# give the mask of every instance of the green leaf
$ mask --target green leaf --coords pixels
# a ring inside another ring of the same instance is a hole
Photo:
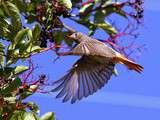
[[[113,26],[106,22],[107,23],[97,23],[96,26],[103,29],[104,30],[109,34],[116,34],[117,32],[117,31]]]
[[[31,52],[33,45],[33,37],[32,32],[33,31],[29,30],[27,35],[28,41],[29,39],[29,43],[26,47],[25,45],[26,51],[26,52],[31,53]]]
[[[0,17],[5,17],[5,15],[3,10],[0,6]]]
[[[11,67],[3,67],[5,68],[1,68],[0,71],[0,76],[3,76],[7,78],[11,75],[13,70],[15,69]]]
[[[25,113],[25,111],[17,111],[19,110],[15,111],[14,112],[10,118],[10,120],[24,120],[23,117]]]
[[[11,31],[9,29],[10,25],[7,23],[6,19],[5,19],[1,17],[0,18],[0,37],[3,38],[9,39],[9,34],[11,34]],[[13,38],[12,37],[12,39],[13,39]]]
[[[33,112],[29,112],[27,113],[26,111],[23,117],[23,120],[39,120],[39,119],[36,114],[32,113]]]
[[[99,10],[98,12],[97,10],[94,16],[94,22],[96,23],[100,23],[105,21],[105,16],[106,16],[104,12],[102,11],[104,10]]]
[[[44,50],[44,49],[38,46],[31,46],[31,48],[29,48],[25,51],[28,52],[29,56],[31,53],[34,54],[39,53],[40,52]]]
[[[22,93],[21,92],[20,97],[21,99],[25,99],[31,95],[33,94],[33,92],[27,91],[26,91]]]
[[[9,1],[2,1],[2,4],[4,8],[5,12],[5,14],[6,12],[8,16],[11,17],[11,21],[14,28],[14,29],[19,30],[21,29],[22,25],[20,18],[20,14],[18,9],[17,6]]]
[[[128,19],[127,14],[122,10],[120,10],[116,12],[117,14],[127,19]]]
[[[23,0],[14,0],[15,4],[21,13],[22,12],[26,12],[27,5],[26,4]]]
[[[9,104],[14,103],[16,103],[16,97],[4,97],[4,100],[9,102]]]
[[[38,87],[38,85],[31,85],[29,88],[25,89],[25,92],[21,93],[20,96],[21,99],[25,99],[31,95],[35,93]]]
[[[8,1],[2,1],[2,4],[6,13],[10,16],[17,17],[19,17],[19,11],[17,7],[12,3]]]
[[[90,36],[94,34],[97,28],[95,25],[90,25],[89,27],[89,31],[88,35]]]
[[[113,13],[115,13],[127,19],[127,15],[125,13],[122,9],[123,6],[117,6],[118,3],[119,5],[119,3],[108,1],[105,3],[104,3],[102,7],[105,8],[103,11],[104,12],[106,16],[108,16]]]
[[[18,32],[14,39],[13,43],[11,45],[8,49],[9,50],[14,50],[17,44],[23,40],[28,33],[29,32],[29,28],[25,28],[27,29],[24,29]]]
[[[31,30],[29,29],[27,33],[27,35],[28,39],[32,41],[33,39],[33,35]]]
[[[28,67],[26,66],[17,66],[14,71],[14,74],[20,74],[28,70]]]
[[[53,35],[54,40],[56,45],[61,45],[62,41],[64,40],[64,41],[68,46],[72,46],[72,45],[74,41],[73,40],[69,40],[65,39],[65,37],[67,34],[67,32],[66,32],[56,31],[58,32],[54,32]]]
[[[107,0],[103,3],[102,7],[105,7],[112,4],[113,3],[112,0]]]
[[[61,45],[62,41],[63,41],[65,36],[67,33],[66,32],[56,31],[58,32],[53,32],[52,35],[53,36],[55,45]],[[58,47],[57,50],[59,49]]]
[[[35,114],[31,112],[20,111],[16,110],[18,111],[14,111],[14,112],[10,118],[9,120],[39,120],[39,119],[36,114]]]
[[[32,29],[33,40],[36,41],[39,39],[41,31],[41,28],[39,24],[36,24],[33,30]]]
[[[5,54],[4,50],[5,48],[2,42],[0,42],[0,64],[1,66],[0,67],[4,67],[4,57],[5,59],[4,54]]]
[[[13,25],[15,24],[10,23],[10,19],[6,18],[4,18],[0,17],[0,37],[4,38],[8,41],[13,41],[13,37],[14,39],[16,35],[19,30],[19,28],[17,31],[17,26]]]
[[[72,8],[72,4],[71,0],[59,0],[61,4],[65,6],[66,8],[66,9],[70,10]]]
[[[19,57],[18,59],[19,53],[19,49],[12,50],[12,49],[11,45],[12,46],[11,44],[8,48],[7,52],[6,63],[7,61],[7,66],[8,66],[18,61]]]
[[[55,120],[55,117],[53,112],[49,112],[45,114],[39,119],[42,120]]]
[[[25,28],[27,29],[24,29],[18,32],[11,44],[8,46],[7,53],[6,62],[7,60],[7,65],[9,65],[15,63],[22,57],[24,57],[26,50],[26,49],[30,47],[31,48],[32,43],[31,43],[33,39],[32,38],[32,32],[29,28]],[[30,56],[28,55],[27,55],[28,57]]]
[[[11,81],[12,79],[11,83],[6,86],[2,89],[1,89],[0,93],[6,95],[7,96],[11,94],[11,92],[12,92],[16,89],[22,85],[21,79],[20,78],[16,78],[13,80],[12,78]]]

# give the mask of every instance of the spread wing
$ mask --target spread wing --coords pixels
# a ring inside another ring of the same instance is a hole
[[[60,79],[54,82],[53,85],[56,87],[51,91],[54,92],[58,92],[58,96],[57,94],[56,98],[63,98],[63,102],[65,102],[69,100],[71,100],[71,103],[73,103],[78,100],[80,100],[84,97],[86,97],[93,94],[94,93],[99,89],[101,88],[107,83],[111,76],[115,65],[111,62],[109,61],[108,63],[104,64],[97,62],[90,57],[88,56],[83,56],[73,65],[72,69],[70,69],[66,75],[65,75]]]

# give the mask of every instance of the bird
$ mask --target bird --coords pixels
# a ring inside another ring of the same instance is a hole
[[[63,56],[68,55],[76,55],[81,56],[73,65],[71,69],[67,71],[67,72],[63,77],[58,80],[53,82],[53,86],[56,86],[50,91],[54,92],[58,92],[56,98],[62,98],[62,102],[65,102],[70,101],[72,104],[82,99],[83,98],[93,94],[103,87],[109,81],[111,77],[114,73],[115,67],[115,65],[119,63],[124,65],[130,69],[130,70],[134,70],[139,73],[143,72],[143,67],[140,65],[130,60],[126,57],[117,51],[110,47],[104,43],[94,38],[88,36],[80,32],[75,32],[68,36],[68,38],[73,39],[77,42],[77,45],[72,49],[68,52],[62,53],[61,56],[63,53]]]

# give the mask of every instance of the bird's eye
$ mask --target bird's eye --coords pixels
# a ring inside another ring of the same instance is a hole
[[[80,33],[75,33],[75,37],[78,39],[82,39],[81,38],[83,35]]]
[[[78,35],[79,34],[75,33],[75,37],[78,37]]]

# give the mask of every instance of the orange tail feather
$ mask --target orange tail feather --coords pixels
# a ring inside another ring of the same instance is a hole
[[[118,62],[125,65],[130,69],[132,69],[138,72],[139,73],[141,73],[143,71],[143,67],[140,65],[134,62],[119,54],[117,58],[118,58]]]

